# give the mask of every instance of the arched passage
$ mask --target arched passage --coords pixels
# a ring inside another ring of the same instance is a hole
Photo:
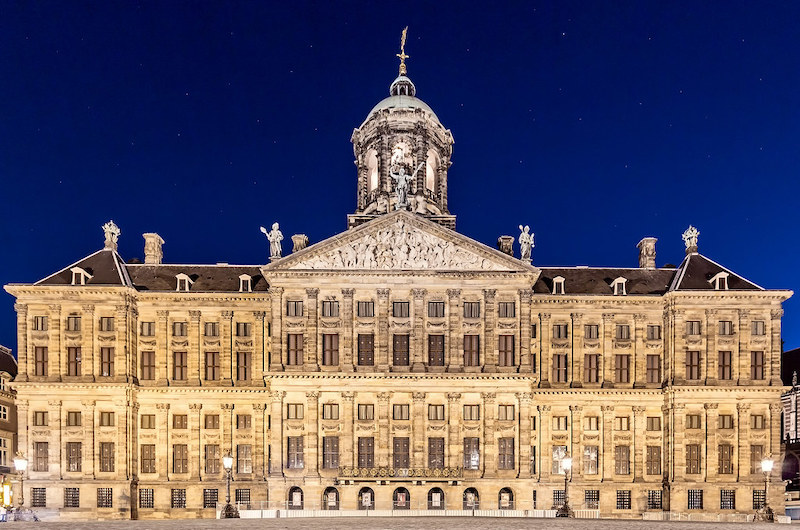
[[[499,491],[498,500],[498,509],[503,510],[514,510],[514,497],[513,492],[510,488],[504,487]]]
[[[463,494],[463,510],[476,510],[480,509],[479,496],[478,491],[474,488],[467,488]]]
[[[363,487],[359,492],[358,497],[358,508],[361,510],[374,510],[374,493],[372,489],[367,487]]]
[[[333,487],[329,487],[325,489],[323,495],[323,499],[322,510],[339,510],[339,493],[337,489]]]
[[[401,487],[394,490],[393,495],[393,509],[410,509],[410,496],[408,490],[405,488]]]
[[[304,496],[303,492],[301,488],[295,486],[289,489],[287,503],[287,508],[291,510],[302,510],[304,503]]]
[[[428,510],[441,510],[445,509],[445,498],[443,490],[437,487],[429,490],[428,495]]]

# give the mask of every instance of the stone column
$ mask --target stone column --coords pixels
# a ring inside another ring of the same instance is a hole
[[[307,313],[305,352],[305,364],[304,371],[319,371],[319,361],[318,354],[321,337],[318,331],[319,322],[318,321],[318,298],[319,288],[307,288],[306,291],[308,308]]]
[[[413,440],[412,445],[412,467],[417,468],[421,468],[426,467],[424,460],[425,452],[425,424],[426,416],[424,408],[426,395],[424,392],[412,392],[413,406],[413,414],[411,419]]]
[[[318,477],[320,464],[319,437],[319,423],[318,400],[320,392],[316,391],[306,392],[307,404],[307,414],[305,415],[306,437],[308,445],[306,453],[305,468],[305,477]]]
[[[187,384],[198,386],[201,384],[201,370],[204,365],[203,355],[201,346],[202,342],[200,320],[201,322],[201,311],[197,310],[189,310],[190,317],[188,327],[187,367]]]
[[[448,422],[447,461],[447,467],[455,468],[462,467],[463,461],[459,463],[459,457],[464,447],[459,444],[460,427],[463,423],[461,416],[461,411],[462,407],[461,402],[462,393],[447,393],[447,397],[449,405]]]
[[[254,478],[258,479],[265,480],[267,476],[265,469],[266,453],[267,449],[266,444],[266,430],[265,413],[266,405],[262,403],[252,403],[253,413],[254,436],[253,459],[253,466]]]
[[[354,329],[354,303],[353,298],[355,289],[342,289],[341,292],[343,297],[342,318],[342,337],[340,343],[340,365],[343,372],[354,372],[354,350],[353,345]]]
[[[66,356],[61,350],[62,341],[61,330],[61,306],[57,304],[49,304],[48,321],[48,366],[47,381],[61,381],[62,370],[65,363],[62,359]]]
[[[643,406],[633,406],[633,431],[632,435],[633,451],[633,470],[632,474],[634,482],[642,482],[644,479],[645,460],[646,430],[645,416],[646,408]]]
[[[355,428],[354,423],[356,415],[354,410],[355,406],[355,392],[341,392],[343,410],[342,427],[340,442],[340,466],[345,467],[355,467]]]
[[[18,361],[18,375],[15,381],[25,382],[29,381],[29,377],[28,331],[28,306],[20,303],[15,303],[14,308],[17,313]],[[19,448],[24,448],[21,444]]]
[[[705,480],[709,482],[714,482],[718,474],[718,457],[717,438],[716,434],[718,422],[718,403],[704,403],[705,415],[705,431],[706,435],[705,439],[706,455],[703,475]]]
[[[390,392],[380,392],[377,394],[378,402],[377,418],[378,426],[378,438],[375,450],[375,459],[376,467],[390,467],[389,455],[390,451],[389,422],[390,417],[389,408]]]
[[[195,481],[200,480],[202,463],[201,452],[202,452],[201,437],[202,413],[202,403],[189,403],[190,414],[188,416],[189,440],[188,448],[189,454],[189,460],[190,480]]]
[[[447,305],[448,344],[450,369],[451,372],[463,372],[463,334],[461,331],[461,312],[459,312],[461,291],[460,289],[447,289],[448,300]]]
[[[416,372],[424,371],[424,364],[422,352],[424,351],[424,342],[426,334],[425,327],[424,298],[426,294],[426,289],[412,289],[413,305],[411,317],[412,317],[412,327],[409,339],[409,344],[412,370]],[[445,358],[445,366],[449,365],[449,359]]]
[[[496,423],[495,425],[496,413],[496,392],[482,392],[481,395],[484,405],[484,448],[482,461],[483,477],[494,477],[496,474],[498,453],[495,437]]]
[[[570,454],[573,459],[572,477],[577,478],[581,478],[583,473],[582,464],[583,447],[582,438],[582,405],[570,405],[569,410],[571,411],[570,426],[570,440],[568,446]]]
[[[750,404],[741,402],[736,404],[737,412],[736,430],[737,442],[737,454],[738,458],[737,467],[737,480],[750,476],[750,455],[749,416]]]
[[[632,384],[633,388],[646,388],[646,371],[647,351],[645,342],[646,336],[646,329],[647,315],[643,314],[634,314],[634,331],[633,354],[632,358],[633,364],[631,372],[632,376]]]
[[[681,404],[674,404],[672,411],[674,419],[673,422],[674,427],[672,449],[674,465],[674,476],[676,481],[684,481],[686,474],[686,465],[685,438],[685,405]]]
[[[168,369],[169,341],[168,317],[170,313],[166,310],[159,310],[157,312],[155,357],[156,355],[156,384],[159,386],[166,386],[170,374]],[[94,374],[99,373],[96,368]],[[96,367],[97,363],[92,363]]]
[[[285,341],[282,329],[283,303],[283,293],[284,289],[280,287],[269,287],[271,310],[271,352],[270,371],[284,371],[285,367],[283,352]]]
[[[233,331],[232,327],[233,311],[223,311],[221,315],[220,330],[220,343],[221,347],[220,360],[220,381],[223,386],[231,386],[233,383],[233,372],[234,368],[233,357]]]
[[[518,397],[520,411],[519,422],[519,450],[517,454],[519,455],[518,466],[518,478],[530,478],[531,438],[531,410],[532,392],[520,392],[515,395]]]
[[[95,306],[92,304],[84,304],[82,307],[81,320],[81,355],[82,359],[81,374],[86,377],[87,381],[95,382],[94,359],[94,340],[95,328],[94,312]],[[20,366],[20,374],[22,369]]]
[[[783,309],[775,309],[770,312],[771,320],[770,330],[771,332],[771,337],[769,350],[764,352],[766,368],[765,375],[768,380],[767,384],[771,386],[777,386],[781,385],[780,376],[781,352],[782,347],[781,334],[781,318],[783,314]]]
[[[255,319],[254,332],[254,346],[252,364],[252,377],[250,383],[261,387],[265,386],[265,381],[264,377],[266,372],[268,360],[267,355],[265,332],[265,322],[266,312],[262,311],[254,311],[253,315]]]
[[[498,339],[496,333],[497,312],[496,301],[496,289],[484,289],[484,342],[485,359],[484,368],[484,372],[496,372],[498,364]]]
[[[541,405],[537,407],[540,413],[539,432],[540,447],[541,449],[539,457],[540,461],[539,472],[541,482],[548,482],[552,474],[552,437],[551,433],[552,429],[551,405]]]
[[[95,442],[95,400],[86,400],[81,402],[82,407],[81,412],[84,437],[82,444],[82,466],[83,474],[86,479],[95,479],[95,452],[94,448]],[[20,437],[24,433],[27,437],[27,431],[20,430]],[[19,447],[24,447],[21,437]],[[19,417],[22,417],[22,411],[18,410]]]
[[[532,291],[529,289],[520,289],[518,292],[520,301],[519,324],[520,328],[519,337],[519,371],[522,373],[532,373],[530,345],[531,341],[531,307]]]
[[[390,309],[388,301],[390,289],[377,289],[378,302],[377,313],[378,328],[377,335],[374,342],[375,352],[375,371],[388,371],[389,365],[388,346],[389,324],[389,315]]]
[[[614,354],[613,343],[613,333],[615,314],[604,314],[602,317],[602,353],[600,358],[601,364],[600,369],[602,388],[614,388],[613,359]]]
[[[614,473],[614,457],[615,451],[613,443],[613,436],[614,406],[607,406],[601,406],[602,416],[602,439],[600,451],[600,457],[602,461],[601,476],[602,481],[608,480],[613,481],[615,476]]]
[[[733,381],[740,385],[745,381],[749,375],[747,369],[749,362],[749,355],[748,346],[750,339],[751,332],[750,325],[750,311],[746,310],[739,310],[738,335],[739,340],[732,353],[732,372],[731,376]]]
[[[171,449],[169,442],[169,432],[171,428],[169,421],[169,415],[170,403],[156,403],[156,424],[162,427],[157,429],[156,458],[158,474],[158,479],[169,481],[171,473],[171,468],[169,456]]]
[[[284,457],[283,448],[283,432],[282,428],[283,412],[283,399],[286,393],[282,391],[270,391],[270,452],[269,473],[270,477],[279,477],[283,476]]]
[[[579,313],[571,313],[572,325],[571,342],[572,346],[569,355],[567,381],[570,381],[570,387],[582,387],[583,371],[583,351],[584,337],[583,314]]]
[[[706,346],[704,367],[704,372],[700,377],[705,380],[705,384],[709,386],[715,386],[717,383],[717,371],[716,367],[718,354],[716,346],[716,338],[718,333],[717,310],[710,309],[706,311]]]
[[[539,334],[541,338],[540,357],[538,365],[540,374],[540,386],[543,388],[550,388],[549,380],[550,376],[550,358],[552,329],[551,326],[551,315],[548,313],[540,313],[540,327]]]

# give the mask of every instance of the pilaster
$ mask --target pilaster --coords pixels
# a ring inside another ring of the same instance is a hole
[[[155,357],[156,355],[156,380],[158,386],[167,386],[168,371],[169,339],[168,321],[169,315],[169,311],[165,310],[157,310]],[[93,366],[95,366],[94,373],[97,374],[97,362],[93,362]]]
[[[516,394],[518,400],[520,413],[519,420],[519,444],[517,470],[518,468],[518,478],[530,478],[531,440],[531,410],[532,392],[520,392]]]
[[[390,289],[377,289],[378,306],[376,309],[377,313],[378,329],[377,335],[375,338],[375,371],[388,371],[389,367],[388,341],[389,331],[389,314],[390,310],[389,303],[389,299]]]
[[[781,351],[782,346],[781,335],[781,318],[783,315],[783,309],[775,309],[770,312],[771,320],[770,330],[771,338],[769,348],[765,353],[765,360],[766,366],[765,375],[770,386],[781,386],[780,375]]]
[[[448,299],[447,306],[447,318],[448,332],[447,343],[449,363],[451,372],[464,372],[463,340],[463,334],[461,331],[461,313],[459,309],[461,306],[460,300],[461,294],[461,289],[447,289],[447,295]]]
[[[17,313],[17,327],[18,349],[17,353],[18,359],[18,375],[15,380],[22,382],[29,381],[29,360],[28,323],[28,306],[20,303],[15,303],[14,308]]]
[[[269,290],[271,308],[271,352],[270,371],[284,371],[285,367],[283,352],[285,341],[282,326],[283,309],[284,305],[283,294],[284,289],[280,287],[270,287]]]
[[[496,392],[483,392],[481,395],[484,405],[484,448],[482,461],[482,477],[484,478],[496,476],[497,462],[498,451],[495,438],[497,405],[496,404]]]
[[[344,467],[355,467],[355,449],[354,445],[355,435],[355,428],[354,424],[355,418],[355,392],[341,392],[343,412],[342,419],[342,428],[340,442],[340,465]]]
[[[319,311],[318,304],[318,300],[319,288],[306,288],[307,304],[307,314],[305,348],[305,365],[304,370],[309,371],[320,371],[318,352],[320,348],[320,342],[322,338],[318,331],[319,322],[318,315]]]
[[[61,308],[60,304],[49,304],[48,321],[48,368],[47,381],[61,381],[62,367],[65,364],[63,359],[65,355],[61,350],[62,343]]]
[[[47,411],[48,415],[49,437],[48,467],[50,471],[58,470],[59,479],[63,479],[65,465],[61,437],[63,430],[62,426],[61,409],[62,402],[59,400],[49,400]]]
[[[573,458],[573,465],[571,474],[573,478],[581,478],[583,474],[583,464],[582,460],[583,452],[582,430],[583,431],[582,415],[583,406],[579,405],[569,405],[570,414],[570,440],[568,446],[570,454]]]
[[[750,462],[750,447],[749,418],[750,404],[741,402],[736,404],[737,414],[736,428],[738,465],[737,466],[737,479],[740,480],[745,477],[749,477],[751,473]]]
[[[95,381],[96,373],[94,369],[95,361],[94,345],[95,335],[95,319],[94,314],[95,306],[92,304],[82,304],[81,323],[81,355],[82,359],[81,366],[81,375],[85,377],[87,381]],[[22,368],[20,366],[20,374]]]
[[[608,480],[613,481],[615,476],[614,473],[614,453],[613,436],[614,406],[605,405],[601,406],[602,416],[602,441],[600,451],[602,463],[601,472],[601,477],[602,481]]]
[[[705,311],[706,320],[705,325],[706,343],[707,347],[705,352],[703,352],[705,358],[701,365],[704,365],[704,372],[700,377],[705,380],[705,385],[713,386],[717,384],[717,371],[716,367],[718,354],[716,344],[716,340],[719,329],[717,320],[718,314],[717,310],[710,309]]]
[[[265,480],[267,475],[265,467],[266,458],[268,453],[266,438],[267,434],[266,429],[265,415],[266,405],[263,403],[252,403],[253,413],[254,447],[253,448],[253,466],[254,478],[260,480]]]
[[[705,419],[706,437],[705,441],[706,453],[705,464],[703,467],[703,478],[708,482],[712,482],[716,481],[718,474],[718,447],[717,442],[718,408],[718,403],[704,403],[705,415]]]
[[[409,340],[409,361],[414,372],[424,371],[423,354],[425,350],[424,343],[426,335],[424,309],[424,298],[426,294],[426,289],[412,289],[413,306],[411,311],[412,325]],[[448,359],[445,359],[445,365],[448,365]]]
[[[633,365],[631,371],[633,388],[646,388],[646,371],[647,351],[645,342],[646,336],[646,331],[647,315],[643,314],[634,314],[634,331],[633,354],[632,359]]]
[[[130,351],[129,344],[128,321],[128,306],[121,304],[115,307],[115,329],[114,333],[116,339],[113,344],[114,348],[114,380],[118,382],[126,382],[129,376],[128,371]],[[117,451],[118,455],[122,451]]]
[[[540,387],[545,388],[550,387],[549,379],[550,377],[551,361],[550,363],[552,330],[551,323],[551,315],[548,313],[539,313],[540,325],[539,334],[541,338],[540,356],[538,364],[540,374]]]
[[[738,334],[739,340],[736,346],[736,350],[732,352],[732,372],[731,377],[737,384],[741,384],[746,381],[749,375],[748,369],[750,358],[748,346],[751,338],[750,311],[746,310],[739,310],[738,313],[739,320],[738,325]]]
[[[202,341],[200,325],[201,315],[201,311],[197,310],[189,310],[188,335],[187,360],[187,385],[200,386],[200,377],[201,369],[204,365],[202,358],[202,349],[201,347]]]
[[[459,458],[462,454],[463,447],[459,444],[460,438],[460,426],[463,425],[463,418],[461,417],[462,405],[461,399],[462,393],[447,393],[449,409],[448,418],[448,428],[447,453],[446,466],[454,468],[463,466],[463,462],[459,462]]]
[[[583,355],[580,353],[583,352],[584,336],[585,332],[583,322],[583,313],[572,313],[571,318],[572,322],[571,341],[572,346],[569,353],[567,381],[569,381],[571,387],[582,387],[583,371]]]
[[[233,315],[233,311],[223,311],[221,314],[220,327],[220,343],[221,347],[220,360],[220,381],[223,386],[231,386],[233,382],[233,371],[234,367],[233,358],[233,331],[232,327]]]
[[[496,302],[496,289],[484,289],[484,309],[483,313],[484,327],[484,349],[485,353],[484,372],[496,372],[498,365],[498,340],[496,332],[497,311]]]
[[[541,482],[548,482],[552,474],[552,418],[550,405],[539,405],[537,408],[539,412],[539,430],[540,452],[539,458],[540,464],[538,468]]]
[[[268,352],[266,346],[266,337],[265,339],[266,328],[265,323],[266,315],[266,311],[253,311],[255,322],[253,334],[254,346],[252,362],[252,375],[250,383],[261,387],[265,386],[265,381],[264,377],[266,372],[268,360],[267,358]]]
[[[682,404],[675,404],[672,408],[672,413],[674,416],[674,437],[672,441],[671,448],[673,456],[674,466],[674,476],[676,481],[683,482],[686,476],[685,428],[685,406]]]
[[[532,291],[529,289],[522,289],[518,291],[519,297],[519,324],[520,328],[519,337],[519,369],[520,373],[532,373],[530,345],[531,341],[531,307]]]
[[[601,363],[600,370],[601,375],[600,379],[602,388],[614,388],[613,359],[614,354],[613,345],[613,338],[615,314],[604,314],[602,317],[602,354],[600,358]]]
[[[375,462],[378,467],[390,467],[389,454],[390,449],[389,428],[389,420],[390,416],[389,409],[390,392],[380,392],[377,394],[378,402],[377,412],[378,432],[378,438],[375,450]]]
[[[340,344],[340,365],[343,372],[353,372],[355,369],[353,341],[354,341],[354,304],[353,300],[355,289],[341,289],[343,299],[342,316],[342,338]]]
[[[316,391],[306,392],[307,406],[307,413],[305,417],[307,448],[307,457],[305,461],[306,477],[318,477],[320,465],[319,437],[319,420],[318,403],[320,392]]]
[[[413,443],[412,441],[412,463],[413,467],[418,468],[426,467],[424,462],[425,450],[425,424],[426,416],[424,408],[426,397],[426,393],[422,392],[412,392],[413,406],[413,414],[411,418]]]
[[[202,462],[201,453],[202,449],[201,442],[202,409],[203,405],[200,403],[189,403],[190,412],[188,416],[189,441],[188,445],[189,457],[189,464],[190,480],[195,481],[199,481],[201,476],[201,470]]]
[[[269,465],[269,477],[283,477],[284,456],[283,447],[283,400],[286,393],[282,391],[270,391],[270,427],[269,434],[270,438]]]
[[[643,406],[633,406],[633,431],[632,435],[633,453],[633,467],[632,474],[634,482],[642,482],[645,468],[645,440],[646,432],[645,416],[646,408]]]
[[[161,426],[157,431],[156,458],[158,474],[158,479],[169,481],[171,478],[171,468],[169,458],[170,447],[169,442],[169,433],[171,426],[169,419],[169,415],[170,403],[156,403],[156,425]]]

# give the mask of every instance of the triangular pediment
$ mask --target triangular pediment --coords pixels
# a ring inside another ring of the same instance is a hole
[[[264,272],[273,271],[330,270],[385,271],[430,270],[439,271],[483,271],[533,273],[538,270],[530,265],[413,213],[397,211],[332,237],[296,253],[276,261],[263,268]]]

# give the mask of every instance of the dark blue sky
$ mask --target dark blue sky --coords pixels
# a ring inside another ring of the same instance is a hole
[[[143,232],[156,231],[165,238],[165,261],[176,263],[263,263],[268,245],[258,228],[278,220],[285,234],[307,233],[313,243],[341,231],[355,204],[355,171],[350,136],[395,78],[400,31],[409,25],[408,66],[420,98],[431,105],[456,140],[449,178],[449,203],[459,231],[493,246],[499,234],[516,234],[519,223],[530,224],[536,235],[535,265],[637,266],[636,243],[644,236],[659,237],[657,264],[679,263],[683,256],[681,234],[690,222],[700,229],[700,252],[765,287],[799,290],[800,278],[795,270],[800,124],[800,2],[563,2],[548,2],[58,2],[0,1],[0,177],[2,202],[0,283],[33,282],[102,247],[101,225],[111,217],[121,228],[120,251],[124,258],[143,257]],[[12,296],[0,294],[0,344],[17,347]],[[783,329],[787,348],[800,346],[800,301],[787,302]]]

